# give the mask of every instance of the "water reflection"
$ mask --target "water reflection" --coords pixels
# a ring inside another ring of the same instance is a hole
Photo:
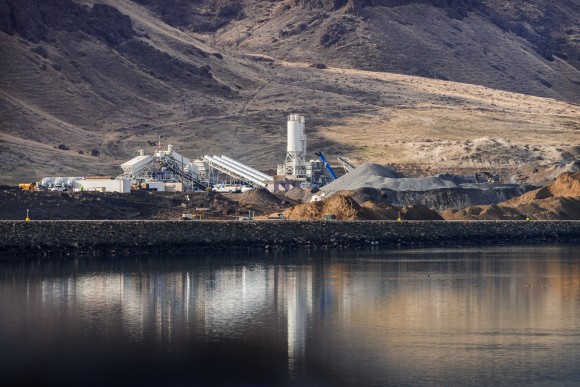
[[[580,266],[577,247],[505,248],[474,250],[382,251],[343,251],[252,254],[220,256],[156,258],[110,258],[6,264],[0,265],[0,358],[15,368],[0,375],[5,378],[18,378],[19,372],[49,352],[58,356],[68,353],[75,342],[138,359],[143,357],[142,350],[188,357],[206,366],[232,367],[228,362],[244,364],[242,371],[234,367],[229,382],[245,377],[254,363],[285,373],[266,380],[275,384],[281,380],[327,385],[449,384],[577,382],[580,375],[575,369],[580,350]],[[247,381],[260,381],[266,370],[258,367]],[[223,382],[220,375],[208,373],[202,377]]]

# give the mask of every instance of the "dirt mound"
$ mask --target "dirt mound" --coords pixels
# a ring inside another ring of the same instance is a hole
[[[441,212],[442,217],[447,220],[522,220],[526,219],[526,215],[514,208],[497,205],[492,205],[488,206],[474,206],[466,208],[467,209],[457,210],[449,209]]]
[[[156,219],[163,220],[180,219],[182,213],[203,213],[206,218],[221,218],[246,214],[249,209],[259,214],[264,212],[260,206],[243,206],[216,192],[198,192],[182,193],[139,191],[124,194],[120,193],[72,192],[43,192],[37,191],[29,192],[18,189],[0,191],[0,219],[7,220],[21,220],[25,218],[28,208],[31,220],[147,220]]]
[[[400,214],[402,220],[441,220],[442,218],[437,212],[432,210],[425,206],[419,205],[414,205],[403,207],[394,206],[387,203],[379,203],[369,200],[360,205],[351,197],[340,195],[336,195],[323,201],[308,203],[299,205],[285,211],[284,215],[286,219],[299,220],[314,220],[325,219],[327,215],[331,215],[340,220],[396,220]]]
[[[331,215],[340,220],[347,220],[366,219],[368,214],[369,213],[351,198],[341,195],[337,195],[326,200],[302,204],[291,208],[284,212],[284,218],[292,220],[316,220],[325,218],[327,215]]]
[[[529,203],[535,200],[539,200],[554,197],[580,197],[580,173],[572,173],[564,172],[554,182],[537,190],[531,191],[523,195],[509,201],[505,204],[514,205]]]
[[[441,220],[443,219],[440,214],[424,205],[411,205],[402,208],[400,212],[401,216],[401,219],[406,220]]]
[[[548,186],[549,189],[553,196],[560,197],[576,197],[580,196],[580,173],[564,173],[558,177],[554,183]]]
[[[513,206],[502,204],[487,206],[475,206],[460,210],[453,210],[451,209],[441,212],[442,217],[447,220],[523,220],[527,218],[534,220],[580,220],[580,198],[564,197],[552,197],[545,199],[535,200],[526,204],[521,204]]]
[[[308,192],[300,188],[293,188],[285,193],[285,197],[291,200],[298,202],[302,202],[307,193]]]
[[[366,220],[394,220],[399,217],[403,220],[442,220],[443,218],[440,214],[424,205],[412,205],[401,207],[395,206],[385,203],[379,203],[372,201],[367,201],[362,204],[362,207],[368,209],[372,213]]]
[[[272,207],[278,207],[281,203],[280,199],[273,194],[265,188],[255,188],[236,195],[231,198],[233,199],[237,199],[238,202],[243,205],[248,205]]]
[[[551,184],[497,205],[469,207],[459,211],[447,210],[441,213],[445,219],[459,220],[478,219],[488,220],[505,219],[527,219],[580,220],[580,173],[564,173]]]

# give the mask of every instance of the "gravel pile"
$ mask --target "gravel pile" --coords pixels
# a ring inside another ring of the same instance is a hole
[[[482,184],[477,184],[474,178],[467,176],[463,176],[447,174],[441,174],[429,177],[413,178],[408,178],[404,177],[392,169],[376,164],[368,163],[360,166],[351,172],[322,188],[325,193],[330,194],[340,191],[347,190],[355,190],[361,188],[368,187],[378,189],[388,189],[394,191],[429,191],[438,189],[465,188],[483,189],[487,190],[496,185]]]
[[[280,205],[280,199],[273,194],[265,188],[255,188],[239,194],[237,194],[232,198],[236,198],[239,203],[245,205],[257,205],[269,207],[276,207]]]

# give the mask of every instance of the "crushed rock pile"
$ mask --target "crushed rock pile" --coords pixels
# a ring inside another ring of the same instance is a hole
[[[414,206],[398,207],[387,204],[381,204],[370,201],[366,201],[362,205],[352,198],[344,195],[335,195],[325,200],[303,204],[290,208],[284,212],[284,218],[292,220],[317,220],[324,219],[329,215],[341,220],[396,220],[400,212],[401,219],[410,220],[440,220],[443,218],[436,212],[422,205]]]
[[[230,198],[237,201],[240,205],[251,206],[276,207],[280,206],[281,200],[265,188],[255,188],[244,192],[240,194],[231,195]]]
[[[420,178],[407,178],[388,168],[375,164],[364,164],[321,189],[328,195],[341,194],[347,196],[359,196],[358,203],[363,203],[362,196],[370,196],[374,201],[384,202],[399,206],[416,205],[425,205],[433,209],[441,211],[448,208],[459,209],[475,205],[488,204],[495,204],[520,195],[536,187],[526,185],[495,183],[477,183],[474,176],[467,176],[444,174]]]
[[[295,187],[285,193],[285,197],[292,201],[301,202],[303,201],[308,192],[305,190],[301,188]]]
[[[525,219],[564,220],[580,220],[580,173],[564,173],[549,185],[496,205],[486,206],[473,206],[458,211],[452,210],[446,210],[441,213],[445,219],[456,220],[477,220]]]

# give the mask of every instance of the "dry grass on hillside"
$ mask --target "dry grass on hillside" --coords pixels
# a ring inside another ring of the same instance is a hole
[[[205,35],[205,43],[189,34],[164,24],[149,11],[135,2],[108,0],[131,18],[138,40],[178,61],[186,67],[209,65],[213,76],[211,82],[202,87],[193,81],[179,82],[167,75],[163,66],[153,72],[136,58],[106,48],[96,41],[88,39],[79,43],[61,31],[54,45],[38,44],[47,47],[46,57],[32,53],[37,47],[15,36],[2,35],[0,54],[4,75],[0,81],[0,166],[0,183],[12,183],[37,180],[44,176],[66,175],[79,176],[100,173],[113,175],[121,173],[120,164],[136,155],[140,148],[151,154],[160,134],[164,145],[171,143],[187,157],[197,158],[207,154],[224,154],[263,170],[271,170],[284,160],[286,149],[286,114],[299,113],[306,117],[309,157],[320,150],[331,160],[342,154],[359,163],[368,162],[410,164],[452,172],[458,168],[518,167],[525,164],[531,174],[537,166],[546,167],[579,157],[580,131],[580,106],[547,98],[535,97],[461,83],[388,73],[330,67],[322,70],[310,67],[310,62],[290,62],[258,55],[227,45],[214,46],[211,39]],[[480,138],[491,138],[497,146],[474,146]],[[63,143],[69,150],[57,149]],[[223,91],[222,86],[230,88],[231,93]],[[89,155],[94,148],[99,156]],[[212,55],[219,51],[222,58]]]

